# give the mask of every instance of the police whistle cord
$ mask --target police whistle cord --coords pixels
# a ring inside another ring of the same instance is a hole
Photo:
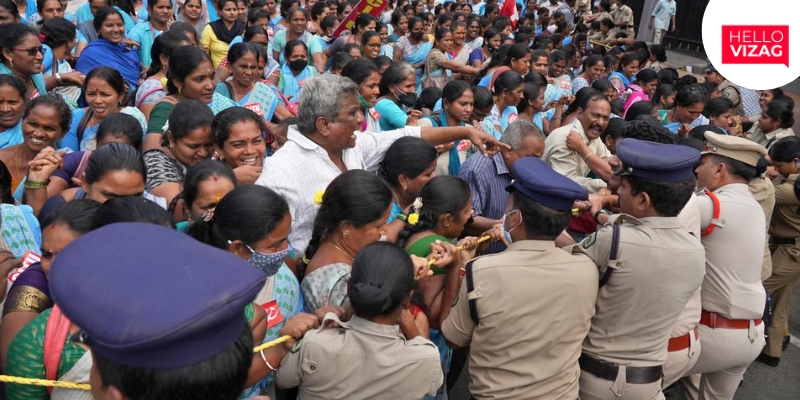
[[[487,241],[491,239],[491,236],[487,235],[478,239],[478,244]],[[438,260],[434,258],[433,257],[430,261],[429,259],[429,266],[433,266],[433,264]],[[464,246],[459,246],[458,245],[457,250],[464,250]]]
[[[0,375],[0,382],[17,384],[60,388],[90,391],[90,385],[85,383],[79,383],[41,379],[20,377],[4,375]],[[275,346],[293,338],[291,335],[286,335],[274,340],[260,345],[254,348],[254,353],[257,353],[265,349]]]

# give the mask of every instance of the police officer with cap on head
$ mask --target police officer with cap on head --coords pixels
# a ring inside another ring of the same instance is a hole
[[[578,360],[582,342],[588,331],[597,292],[598,271],[589,258],[580,254],[572,254],[556,246],[554,241],[570,222],[574,202],[588,199],[586,191],[578,184],[553,170],[538,158],[527,157],[517,160],[511,167],[516,180],[506,188],[511,194],[503,221],[503,229],[508,247],[505,252],[477,258],[467,263],[463,285],[457,268],[448,270],[440,314],[441,330],[452,348],[470,347],[470,390],[475,399],[576,399],[578,395]],[[509,349],[510,343],[519,343],[514,349]]]
[[[698,198],[701,215],[702,243],[706,250],[706,275],[702,288],[702,312],[699,329],[702,350],[696,364],[690,371],[686,396],[690,399],[732,399],[748,366],[759,354],[765,343],[762,317],[765,307],[766,293],[761,280],[766,223],[764,212],[749,190],[748,184],[757,174],[756,166],[766,150],[763,146],[743,138],[706,132],[704,136],[707,142],[696,172],[699,186],[707,191]]]
[[[93,399],[128,399],[213,400],[236,399],[244,389],[254,357],[252,333],[245,316],[245,309],[264,285],[266,275],[234,255],[201,243],[172,229],[144,223],[121,223],[110,225],[84,235],[65,248],[55,260],[50,277],[50,289],[54,302],[69,320],[81,329],[72,338],[90,348],[93,362],[90,379]],[[308,330],[318,326],[318,318],[308,315],[302,328],[280,332],[299,338]],[[285,355],[295,340],[277,347]]]
[[[622,214],[611,216],[603,227],[574,247],[572,251],[582,251],[595,261],[601,276],[595,314],[580,357],[580,398],[588,400],[599,399],[664,399],[661,392],[662,364],[667,360],[667,343],[673,326],[688,301],[697,291],[703,282],[705,256],[702,245],[682,225],[677,217],[694,192],[695,178],[692,171],[700,156],[696,149],[679,145],[655,143],[624,138],[617,146],[617,157],[621,164],[612,179],[619,179],[617,193]],[[593,200],[593,214],[597,219],[603,212]]]

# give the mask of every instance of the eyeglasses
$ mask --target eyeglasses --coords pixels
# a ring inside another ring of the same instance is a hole
[[[381,44],[379,43],[367,43],[366,46],[376,48],[380,48],[381,46]]]
[[[38,53],[44,53],[43,50],[44,50],[43,46],[40,45],[35,47],[27,49],[24,49],[16,48],[13,50],[21,52],[26,52],[28,56],[34,56]]]

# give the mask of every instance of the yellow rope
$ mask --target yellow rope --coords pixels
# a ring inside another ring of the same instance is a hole
[[[478,239],[478,244],[479,244],[488,240],[492,237],[487,235]],[[433,266],[433,264],[438,260],[434,258],[433,257],[430,261],[429,259],[429,266]],[[463,246],[459,246],[458,245],[457,250],[464,250],[464,248]]]
[[[4,375],[0,375],[0,382],[15,383],[25,385],[29,385],[53,387],[81,390],[90,390],[90,384],[82,384],[71,382],[58,381],[30,378],[26,378]]]
[[[5,375],[0,375],[0,382],[13,383],[25,385],[52,387],[80,390],[90,390],[90,385],[63,381],[57,381],[42,379],[17,377]],[[293,338],[292,336],[287,335],[260,345],[254,348],[254,353],[257,353],[267,348],[275,346]]]

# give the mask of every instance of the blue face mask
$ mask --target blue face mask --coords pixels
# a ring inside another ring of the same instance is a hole
[[[502,223],[502,230],[505,238],[508,243],[513,243],[513,240],[511,236],[511,232],[519,226],[519,224],[509,230],[506,229],[506,227],[505,223],[508,216],[514,214],[512,213],[517,213],[520,211],[517,209],[511,211],[503,216]]]
[[[248,259],[248,263],[262,271],[271,277],[275,275],[283,264],[285,258],[293,250],[290,243],[286,249],[270,254],[256,251],[249,246],[245,246],[252,252],[250,259]]]

